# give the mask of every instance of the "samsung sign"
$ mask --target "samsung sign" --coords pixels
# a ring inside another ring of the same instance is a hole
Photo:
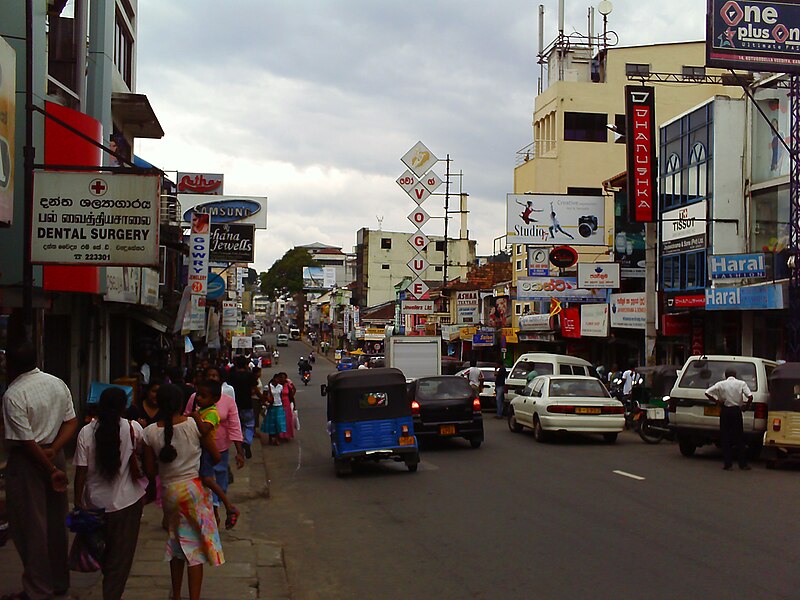
[[[184,213],[183,221],[188,224],[191,220],[191,213],[195,212],[211,214],[211,223],[247,223],[254,224],[257,229],[266,229],[267,222],[266,211],[267,198],[263,197],[237,196],[213,196],[198,194],[178,194],[178,200]]]
[[[709,258],[709,274],[711,280],[722,279],[753,278],[766,276],[765,256],[762,252],[758,254],[714,255]]]

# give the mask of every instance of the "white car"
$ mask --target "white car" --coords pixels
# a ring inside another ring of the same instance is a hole
[[[492,367],[478,367],[483,375],[483,390],[479,393],[481,404],[483,409],[490,408],[496,408],[495,377],[495,369]],[[457,372],[456,375],[466,378],[468,377],[469,368],[465,368]]]
[[[513,432],[520,432],[525,427],[532,428],[536,441],[545,442],[555,432],[601,433],[607,443],[614,443],[618,435],[624,428],[624,407],[621,402],[611,397],[603,384],[597,378],[586,376],[568,376],[547,375],[534,378],[519,394],[511,400],[508,416],[508,427]]]

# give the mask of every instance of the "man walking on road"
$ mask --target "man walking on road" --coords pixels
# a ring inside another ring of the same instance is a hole
[[[68,509],[66,465],[63,448],[76,433],[77,421],[70,391],[62,380],[36,368],[36,349],[28,342],[9,349],[7,359],[10,384],[3,397],[2,409],[9,455],[7,466],[7,504],[10,533],[23,564],[22,592],[18,597],[33,600],[43,600],[68,593],[69,573],[67,561],[67,533],[65,523]]]
[[[747,463],[745,442],[744,440],[742,411],[750,408],[752,404],[753,394],[745,382],[736,378],[736,370],[728,368],[725,372],[726,379],[716,383],[705,391],[706,397],[721,406],[720,423],[721,442],[724,458],[724,470],[731,470],[733,462],[733,452],[735,447],[740,470],[751,470]]]
[[[495,371],[495,382],[496,404],[496,418],[500,419],[503,417],[504,407],[504,399],[507,375],[507,371],[501,359],[497,364]]]

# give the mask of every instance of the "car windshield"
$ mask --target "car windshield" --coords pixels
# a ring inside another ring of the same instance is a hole
[[[550,381],[549,394],[552,397],[580,397],[603,398],[608,398],[609,394],[599,380],[587,379],[554,379]]]
[[[530,361],[519,361],[513,369],[509,379],[525,379],[530,372],[535,370],[538,375],[542,375],[553,374],[553,365],[549,363]]]
[[[735,370],[737,378],[744,381],[753,392],[758,390],[755,363],[717,360],[708,360],[698,359],[690,362],[686,367],[681,377],[678,387],[693,389],[707,389],[716,383],[725,379],[725,370],[730,369]]]
[[[416,394],[418,399],[423,400],[432,400],[453,399],[464,398],[472,395],[472,389],[469,385],[466,380],[460,377],[448,377],[446,378],[432,378],[419,380],[417,384]]]
[[[482,369],[481,371],[482,371],[484,382],[494,382],[495,380],[495,374],[494,370],[486,370]]]

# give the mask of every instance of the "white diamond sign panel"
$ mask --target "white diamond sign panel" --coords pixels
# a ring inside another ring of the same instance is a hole
[[[430,240],[423,232],[419,231],[410,236],[408,239],[408,243],[414,248],[419,251],[423,251],[430,242]]]
[[[417,254],[415,257],[410,260],[407,264],[413,273],[419,278],[425,270],[430,266],[429,262],[421,254]]]
[[[407,192],[412,199],[418,204],[421,205],[431,194],[420,182],[411,189],[411,190]]]
[[[408,167],[419,177],[428,171],[438,160],[426,146],[420,140],[401,158],[402,162]]]
[[[421,299],[429,290],[429,286],[421,279],[417,277],[411,284],[407,290],[408,294],[417,299]]]
[[[411,195],[411,191],[419,182],[411,171],[407,169],[396,181],[405,192]]]
[[[436,173],[432,171],[424,175],[419,182],[431,193],[435,193],[434,192],[443,182]]]
[[[415,210],[410,213],[407,217],[419,230],[428,222],[431,217],[421,207],[417,207]]]

